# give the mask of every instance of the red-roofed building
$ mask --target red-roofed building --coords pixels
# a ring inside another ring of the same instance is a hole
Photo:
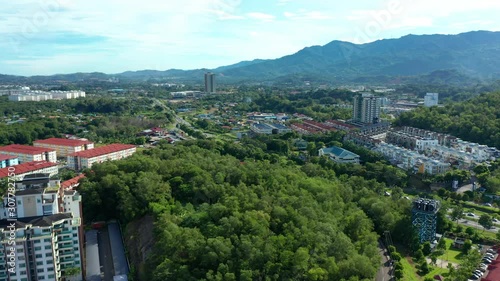
[[[61,183],[61,188],[64,190],[72,190],[77,187],[79,186],[79,180],[83,178],[85,178],[85,174],[81,174],[71,179],[65,181]]]
[[[345,131],[348,131],[356,129],[357,127],[353,125],[341,121],[335,120],[330,120],[325,122],[325,125],[330,126],[337,129]]]
[[[34,141],[33,146],[38,147],[56,150],[58,157],[66,157],[70,154],[86,150],[93,149],[94,147],[94,143],[90,141],[86,140],[71,139],[57,138],[48,138],[50,139],[40,140]]]
[[[23,179],[27,175],[31,174],[44,173],[48,174],[51,176],[58,175],[58,164],[46,161],[35,161],[31,162],[24,163],[14,166],[0,169],[0,178],[11,177],[18,181]]]
[[[57,155],[56,150],[48,148],[44,148],[25,145],[11,144],[13,145],[8,145],[0,148],[0,154],[15,156],[19,158],[19,163],[23,163],[37,161],[47,161],[55,163],[57,160]]]
[[[68,155],[67,159],[68,167],[75,170],[79,170],[87,168],[91,168],[94,163],[100,163],[109,160],[117,160],[125,158],[130,156],[137,151],[135,145],[119,144],[111,144],[108,145],[92,149],[74,153]]]
[[[0,155],[0,168],[6,168],[4,167],[14,166],[19,164],[18,157],[16,156],[1,154]]]

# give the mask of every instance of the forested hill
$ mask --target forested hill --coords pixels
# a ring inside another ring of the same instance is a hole
[[[475,98],[462,102],[449,104],[443,107],[434,107],[428,108],[422,107],[410,112],[405,113],[400,116],[396,122],[396,125],[400,125],[411,126],[440,132],[449,133],[465,140],[496,147],[500,149],[500,92],[496,92],[481,95]]]
[[[155,219],[153,252],[143,261],[139,255],[130,257],[142,280],[164,281],[172,280],[373,280],[380,262],[377,246],[378,231],[391,230],[396,237],[410,237],[408,225],[409,201],[399,197],[384,197],[375,192],[386,186],[374,180],[346,176],[340,181],[333,171],[311,163],[298,167],[295,163],[264,156],[264,160],[248,159],[243,162],[227,154],[250,149],[259,150],[237,144],[221,144],[210,141],[199,141],[140,152],[127,159],[95,165],[80,189],[84,199],[84,211],[88,220],[116,217],[126,224],[152,214]],[[125,237],[126,240],[139,241],[139,237]]]

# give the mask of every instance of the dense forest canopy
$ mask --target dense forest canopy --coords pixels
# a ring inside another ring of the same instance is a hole
[[[429,130],[451,134],[465,140],[500,148],[500,92],[496,92],[481,95],[475,98],[462,102],[449,104],[443,107],[424,107],[402,114],[396,122],[396,125],[403,126],[411,126]]]
[[[194,143],[144,151],[124,160],[104,163],[93,167],[82,187],[84,211],[88,220],[118,217],[124,224],[149,214],[155,216],[155,247],[147,262],[149,280],[372,280],[379,266],[380,258],[377,247],[378,234],[386,230],[393,231],[396,239],[412,237],[408,227],[409,201],[398,196],[384,197],[378,193],[386,184],[356,176],[337,176],[333,170],[311,163],[300,167],[288,160],[276,161],[248,159],[243,162],[231,155],[238,147],[228,148],[211,141],[202,141]]]

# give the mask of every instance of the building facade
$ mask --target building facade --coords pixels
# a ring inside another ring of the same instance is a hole
[[[110,161],[122,159],[128,157],[132,155],[136,152],[136,146],[132,145],[122,144],[112,144],[104,146],[84,151],[77,152],[72,154],[69,154],[67,158],[67,164],[70,169],[81,170],[87,168],[91,168],[94,163],[101,163],[110,160]]]
[[[75,190],[71,194],[63,191],[58,181],[51,181],[48,174],[38,174],[27,177],[22,181],[16,183],[15,207],[9,207],[10,199],[6,196],[0,210],[0,235],[1,239],[0,246],[0,280],[50,280],[58,281],[63,280],[76,281],[83,280],[83,243],[81,215],[81,197]],[[14,261],[15,267],[11,265],[10,261]],[[16,219],[13,225],[11,220]]]
[[[30,162],[19,164],[19,165],[2,168],[0,170],[0,179],[10,177],[14,178],[17,180],[23,180],[25,176],[33,174],[44,173],[49,174],[49,176],[53,176],[58,174],[58,166],[56,163],[44,161],[36,161],[34,162]]]
[[[0,155],[0,169],[12,166],[18,165],[19,163],[18,157],[16,156],[1,154]]]
[[[205,85],[205,92],[208,93],[215,93],[216,91],[216,87],[215,74],[210,72],[206,72],[204,77]]]
[[[44,161],[53,162],[53,163],[57,162],[57,154],[56,150],[48,148],[37,147],[25,145],[12,144],[6,146],[0,147],[0,154],[9,155],[18,157],[19,163],[23,163],[37,161]]]
[[[82,140],[69,139],[57,138],[48,138],[50,139],[40,140],[34,141],[33,145],[36,147],[51,149],[56,151],[58,157],[66,157],[70,154],[91,149],[95,148],[94,147],[94,143],[90,141]]]
[[[361,94],[354,97],[353,116],[353,122],[370,123],[378,123],[380,115],[381,103],[380,98],[377,97],[371,94]]]
[[[439,95],[438,93],[427,93],[425,97],[424,98],[424,106],[427,107],[436,106],[438,105]]]

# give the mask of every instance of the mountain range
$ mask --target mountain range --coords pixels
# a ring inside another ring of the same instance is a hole
[[[137,71],[129,71],[112,75],[100,73],[81,73],[61,75],[24,77],[0,75],[0,81],[24,81],[55,80],[80,81],[90,79],[104,79],[112,77],[129,80],[162,79],[182,81],[193,81],[202,82],[204,73],[208,71],[216,73],[219,81],[223,83],[240,82],[287,81],[296,79],[318,81],[364,82],[369,81],[398,81],[413,78],[423,80],[454,81],[500,79],[500,32],[482,31],[474,31],[455,35],[409,35],[396,39],[386,39],[364,44],[356,44],[340,41],[333,41],[323,46],[315,46],[307,47],[293,54],[276,59],[245,61],[235,64],[214,69],[206,69],[186,70],[172,69],[164,71],[147,70]]]

